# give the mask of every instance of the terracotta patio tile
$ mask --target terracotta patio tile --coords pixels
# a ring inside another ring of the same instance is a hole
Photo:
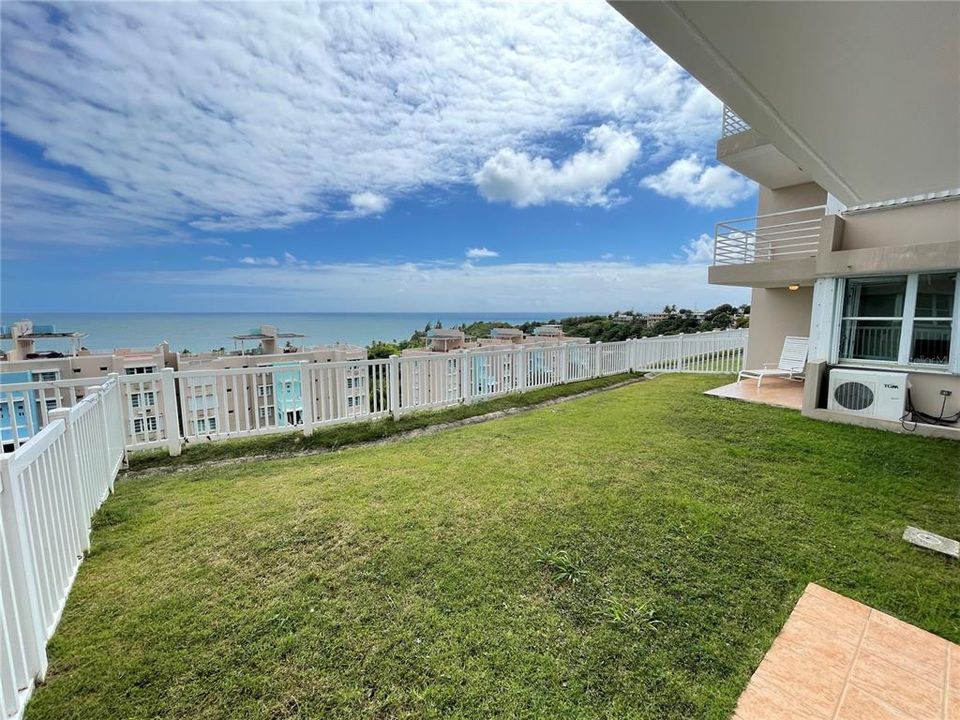
[[[832,670],[824,664],[821,658],[811,653],[795,652],[785,645],[775,643],[766,656],[755,674],[764,683],[792,703],[793,709],[802,708],[813,716],[831,717],[844,687],[845,678],[843,673]]]
[[[916,720],[940,720],[942,716],[943,687],[942,683],[934,684],[888,660],[888,654],[875,652],[862,647],[849,678],[850,684],[869,693],[878,699]]]
[[[806,593],[799,600],[794,610],[792,617],[798,617],[811,623],[823,627],[830,628],[831,632],[839,639],[852,644],[859,644],[869,613],[869,608],[865,608],[861,611],[850,608],[843,608],[810,594]]]
[[[870,615],[871,609],[867,606],[851,598],[845,596],[813,583],[809,583],[805,588],[804,593],[812,596],[822,601],[838,611],[845,611],[857,617],[861,617],[865,619]]]
[[[891,662],[918,675],[928,681],[942,687],[945,681],[947,641],[933,634],[898,620],[882,612],[875,612],[871,615],[863,642],[864,648],[882,655]]]
[[[845,675],[851,666],[857,647],[856,643],[836,634],[831,627],[811,622],[800,615],[793,615],[785,625],[775,641],[793,651],[807,654],[816,659],[822,667],[839,675]]]
[[[851,686],[847,688],[845,696],[837,714],[834,720],[913,720],[912,717],[888,705],[872,695],[856,687]]]
[[[805,591],[738,702],[733,720],[938,720],[960,720],[960,646],[811,583]]]
[[[947,685],[950,692],[956,696],[960,696],[960,646],[953,644],[948,644],[949,661],[949,671]]]
[[[945,720],[960,720],[960,694],[953,692],[951,692],[948,697],[947,703]]]
[[[756,380],[746,379],[738,383],[731,383],[705,392],[706,395],[761,404],[769,405],[797,410],[802,408],[803,386],[801,382],[791,381],[779,378],[769,378],[764,380],[761,387],[757,388]]]
[[[746,689],[739,698],[734,717],[743,720],[827,720],[831,717],[829,713],[819,712],[799,704],[795,700],[783,694],[778,687],[772,685],[755,675]]]

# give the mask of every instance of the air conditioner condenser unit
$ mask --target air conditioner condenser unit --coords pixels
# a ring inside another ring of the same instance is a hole
[[[845,369],[832,369],[829,373],[829,389],[828,409],[830,410],[890,420],[899,420],[905,415],[908,384],[907,373]]]

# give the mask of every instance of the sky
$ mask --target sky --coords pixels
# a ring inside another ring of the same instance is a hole
[[[722,105],[605,2],[589,0],[572,3],[192,3],[2,3],[0,176],[0,309],[5,313],[47,311],[573,311],[654,310],[670,304],[703,309],[724,302],[748,302],[747,290],[707,285],[713,223],[755,213],[756,185],[714,161]]]

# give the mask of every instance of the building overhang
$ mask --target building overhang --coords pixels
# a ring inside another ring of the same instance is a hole
[[[721,285],[760,288],[786,287],[793,284],[802,286],[813,285],[816,277],[817,258],[810,257],[770,262],[752,263],[740,265],[716,265],[708,267],[708,283],[715,285]]]
[[[816,182],[849,206],[960,187],[960,133],[957,126],[960,103],[960,3],[666,2],[611,1],[615,8]]]

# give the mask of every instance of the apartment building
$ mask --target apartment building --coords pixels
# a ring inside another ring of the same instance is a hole
[[[299,424],[303,415],[303,395],[299,368],[301,363],[328,363],[366,360],[366,348],[343,344],[307,348],[302,345],[303,335],[298,333],[279,333],[274,326],[264,325],[232,337],[242,348],[235,353],[206,353],[186,356],[178,353],[177,364],[182,426],[186,437],[201,436],[207,433],[238,432],[244,428],[258,426],[285,426]],[[313,397],[317,403],[337,404],[345,408],[366,407],[370,391],[366,367],[338,369],[332,382],[322,382],[320,376],[314,379]],[[226,377],[210,371],[223,369],[246,370]],[[299,348],[291,343],[284,348],[279,342],[291,339],[301,340]],[[249,350],[244,346],[251,342],[256,343]]]
[[[863,371],[859,393],[867,411],[873,394],[906,378],[910,390],[906,408],[922,412],[927,422],[960,414],[960,294],[957,289],[960,263],[960,3],[860,3],[614,2],[615,8],[725,103],[716,160],[759,183],[757,215],[717,223],[710,283],[752,288],[748,368],[776,362],[786,336],[810,337],[802,412],[817,418],[899,429],[900,419],[871,417],[828,391],[832,372],[849,369]],[[939,434],[952,432],[909,424],[908,429]],[[871,390],[868,378],[880,378]]]
[[[126,420],[131,434],[145,441],[162,429],[160,386],[156,373],[168,368],[178,372],[176,392],[182,430],[187,437],[237,431],[242,427],[295,425],[302,419],[303,407],[299,364],[366,360],[366,348],[349,345],[304,347],[302,333],[279,333],[275,326],[265,325],[231,337],[239,347],[238,351],[185,354],[171,351],[167,341],[148,349],[119,348],[108,351],[91,351],[79,345],[83,332],[58,332],[50,326],[36,326],[26,319],[0,331],[4,339],[13,340],[13,347],[0,362],[0,384],[87,379],[91,382],[68,387],[49,386],[36,391],[0,390],[0,439],[6,444],[12,443],[14,431],[27,438],[29,428],[46,424],[48,410],[73,404],[85,395],[85,388],[97,384],[112,373],[137,377],[127,388]],[[347,408],[362,407],[370,400],[366,367],[339,368],[332,379],[315,378],[314,401]],[[41,341],[71,342],[68,352],[37,349],[36,344]],[[246,370],[226,376],[212,370]],[[293,339],[300,341],[299,347],[289,341]]]

